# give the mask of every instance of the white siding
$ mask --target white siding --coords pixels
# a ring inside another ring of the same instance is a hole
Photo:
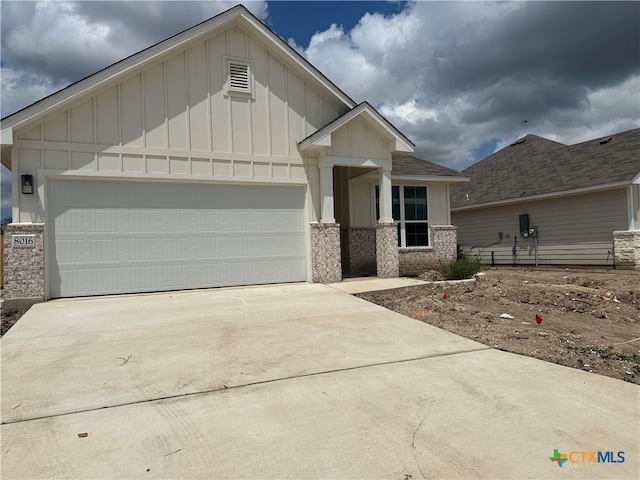
[[[296,144],[345,112],[346,108],[329,93],[323,94],[311,80],[280,56],[270,52],[265,44],[238,26],[224,31],[213,32],[210,38],[160,59],[87,97],[80,98],[65,111],[59,112],[37,125],[26,125],[15,133],[20,173],[36,174],[42,169],[60,171],[94,171],[95,175],[125,173],[208,176],[214,180],[236,176],[248,180],[303,180],[308,176],[304,165],[315,162],[302,159]],[[230,95],[226,88],[227,58],[245,59],[251,65],[253,92],[248,96]],[[24,220],[37,217],[37,200],[19,194],[19,209],[24,212]],[[378,145],[372,148],[376,156],[380,154]]]
[[[55,180],[48,182],[48,265],[50,296],[56,297],[156,291],[221,286],[272,283],[305,280],[305,238],[304,189],[300,187],[253,186],[113,181]]]
[[[430,225],[446,225],[450,224],[449,217],[449,204],[448,193],[449,191],[447,185],[437,184],[430,184],[427,189],[428,195],[428,219]]]
[[[452,223],[458,227],[458,243],[472,253],[480,253],[485,263],[491,263],[491,252],[494,252],[494,260],[496,264],[531,264],[535,262],[534,238],[523,239],[519,234],[519,214],[529,214],[530,227],[537,226],[539,231],[538,242],[538,258],[540,264],[595,265],[613,265],[613,231],[627,229],[627,206],[625,188],[607,191],[487,208],[452,213]],[[503,232],[503,239],[498,245],[488,246],[499,241],[499,232]],[[517,241],[517,254],[514,260],[512,248]]]
[[[386,160],[390,158],[390,149],[389,142],[374,130],[359,119],[355,119],[332,133],[332,146],[327,148],[327,156],[364,159],[381,160]]]

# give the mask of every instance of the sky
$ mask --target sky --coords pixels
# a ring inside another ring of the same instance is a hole
[[[530,132],[568,145],[640,126],[640,2],[567,2],[545,1],[492,2],[302,1],[250,1],[243,4],[357,102],[367,100],[416,144],[415,155],[460,171]],[[2,118],[88,75],[234,6],[235,1],[128,1],[0,1],[0,111]],[[10,215],[10,173],[2,166],[2,217]]]

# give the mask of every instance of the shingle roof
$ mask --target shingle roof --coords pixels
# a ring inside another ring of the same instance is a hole
[[[393,158],[392,163],[392,176],[440,176],[459,177],[464,180],[468,176],[455,170],[454,170],[429,161],[424,160],[410,155],[406,155],[401,157]]]
[[[461,173],[472,178],[469,183],[452,187],[451,205],[452,209],[488,203],[511,200],[541,194],[567,191],[582,188],[621,182],[629,182],[640,173],[640,129],[636,129],[568,146],[534,135],[529,135],[466,169]],[[470,200],[465,200],[468,193]],[[609,137],[611,140],[603,144]]]

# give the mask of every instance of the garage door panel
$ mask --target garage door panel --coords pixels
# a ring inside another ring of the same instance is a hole
[[[243,186],[133,182],[54,180],[48,182],[48,224],[54,227],[50,230],[49,273],[50,292],[53,297],[160,291],[164,290],[297,281],[305,280],[304,189],[296,187]]]

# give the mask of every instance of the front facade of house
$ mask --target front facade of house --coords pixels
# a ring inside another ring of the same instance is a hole
[[[301,281],[338,282],[344,273],[374,273],[387,277],[398,276],[402,249],[420,251],[425,258],[448,258],[448,250],[440,250],[439,228],[446,230],[455,255],[455,231],[449,224],[448,186],[462,179],[444,176],[414,176],[393,187],[393,160],[413,151],[414,145],[368,104],[356,104],[243,7],[239,6],[99,72],[2,120],[2,162],[13,172],[13,224],[5,228],[5,298],[48,298]],[[394,208],[401,203],[414,211],[394,222]]]
[[[458,229],[458,241],[466,252],[480,256],[485,264],[520,265],[587,265],[640,268],[640,128],[571,146],[562,145],[536,136],[528,136],[464,171],[472,179],[470,184],[454,187],[452,198],[452,218]]]

